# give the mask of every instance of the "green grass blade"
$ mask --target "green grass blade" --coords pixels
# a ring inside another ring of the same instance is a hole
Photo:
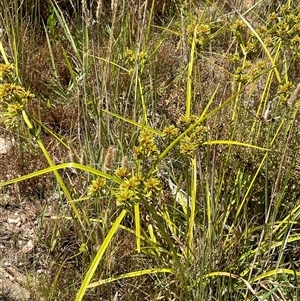
[[[87,272],[85,277],[77,294],[75,301],[80,301],[82,300],[84,296],[86,291],[89,287],[90,282],[95,272],[104,253],[111,241],[114,235],[118,229],[120,224],[125,216],[127,212],[128,211],[124,208],[118,217],[113,224],[98,251],[94,259],[90,265],[88,272]]]
[[[100,171],[94,168],[80,164],[71,162],[72,163],[65,163],[57,165],[52,166],[29,174],[24,176],[19,177],[8,181],[2,182],[0,182],[0,187],[3,187],[12,184],[16,183],[33,178],[39,176],[43,175],[47,173],[54,172],[61,169],[69,168],[73,168],[77,169],[94,174],[95,175],[100,176],[106,179],[111,180],[116,183],[121,184],[122,182],[120,179],[109,174]]]
[[[64,32],[65,36],[68,40],[70,43],[75,54],[77,59],[81,58],[80,57],[78,48],[74,39],[72,35],[69,27],[64,17],[64,15],[60,8],[56,4],[52,4],[53,10],[55,14],[57,19],[61,26]]]
[[[0,52],[2,56],[5,63],[5,64],[9,64],[9,61],[7,57],[6,53],[4,49],[3,44],[0,38]]]
[[[240,14],[239,15],[240,17],[247,26],[251,32],[253,34],[254,34],[262,46],[270,61],[272,65],[272,68],[274,68],[275,73],[278,83],[281,83],[282,81],[280,77],[280,74],[276,66],[276,64],[271,54],[268,49],[268,48],[261,38],[257,32],[247,20]]]
[[[198,26],[198,22],[194,29],[192,42],[189,61],[188,67],[187,82],[186,101],[186,116],[189,117],[191,113],[191,109],[192,91],[192,86],[193,80],[192,82],[192,77],[194,62],[195,49],[196,43],[197,32]]]
[[[188,204],[188,207],[190,207],[190,214],[188,218],[188,231],[187,235],[188,239],[188,248],[187,253],[189,259],[191,252],[192,254],[194,249],[193,244],[194,234],[194,230],[195,224],[194,226],[196,207],[196,201],[197,181],[197,168],[196,161],[195,159],[191,159],[191,171],[192,175],[191,180],[191,193],[190,204]]]
[[[202,144],[205,145],[214,145],[218,144],[233,145],[240,146],[248,148],[252,148],[263,151],[270,151],[270,149],[268,149],[261,147],[246,143],[236,141],[226,140],[210,140],[212,141],[207,141]]]
[[[175,271],[171,269],[167,268],[156,268],[152,269],[149,269],[136,271],[123,274],[118,276],[105,279],[95,282],[89,284],[88,288],[92,288],[101,285],[115,281],[122,280],[128,278],[138,277],[144,275],[156,274],[161,273],[165,273],[172,274],[176,275]]]
[[[110,115],[115,117],[120,120],[125,121],[125,122],[135,126],[139,128],[144,128],[142,129],[148,130],[153,133],[159,136],[162,136],[162,132],[159,131],[154,129],[153,128],[143,124],[130,119],[124,117],[115,113],[113,113],[103,109],[100,109],[104,112]]]
[[[276,269],[268,271],[254,277],[250,280],[250,283],[254,283],[255,282],[260,281],[263,279],[271,277],[276,276],[279,274],[286,274],[294,276],[296,273],[297,277],[300,277],[300,272],[294,271],[290,269],[280,268],[278,269]]]
[[[136,239],[136,243],[137,251],[139,254],[141,251],[141,233],[140,216],[140,210],[139,205],[138,203],[134,205],[134,209],[135,223]]]

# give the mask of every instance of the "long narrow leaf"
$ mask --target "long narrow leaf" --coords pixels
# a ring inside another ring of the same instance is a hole
[[[85,277],[77,294],[75,301],[80,301],[82,300],[84,296],[86,291],[89,287],[90,282],[94,274],[105,251],[110,243],[120,224],[128,211],[125,209],[123,209],[117,219],[116,219],[108,233],[99,249],[93,261],[90,266],[88,271]]]
[[[174,270],[167,268],[155,268],[153,269],[149,269],[136,271],[127,273],[114,277],[109,278],[95,282],[91,283],[88,287],[89,288],[97,287],[97,286],[115,281],[124,279],[129,278],[137,277],[139,276],[153,274],[163,273],[176,274]]]
[[[246,143],[236,141],[228,140],[210,140],[212,141],[207,141],[202,144],[205,145],[214,145],[219,144],[232,145],[241,146],[249,148],[252,148],[264,151],[270,151],[270,149],[268,149],[261,147]]]
[[[135,224],[136,238],[136,242],[137,252],[140,253],[141,249],[141,235],[140,218],[140,212],[139,205],[137,202],[134,207]]]
[[[110,175],[93,168],[88,166],[83,165],[76,163],[65,163],[53,166],[52,166],[39,171],[34,172],[24,176],[0,183],[0,187],[1,187],[16,183],[26,180],[52,172],[62,169],[69,168],[73,168],[88,172],[98,176],[100,176],[106,179],[114,181],[116,183],[121,184],[121,180],[116,177]]]

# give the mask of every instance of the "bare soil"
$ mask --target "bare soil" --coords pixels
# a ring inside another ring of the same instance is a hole
[[[0,191],[0,300],[30,300],[30,292],[25,288],[30,286],[30,279],[28,279],[28,270],[32,270],[33,262],[35,262],[35,266],[38,267],[37,258],[34,258],[35,250],[35,242],[37,237],[38,217],[38,213],[35,205],[32,201],[28,202],[21,200],[17,185],[13,185],[8,188],[2,188]],[[9,174],[8,164],[12,161],[8,158],[10,150],[14,142],[0,137],[0,163],[1,167],[0,180],[2,182],[14,175],[13,165],[9,167],[13,173]],[[36,275],[44,271],[36,269]]]

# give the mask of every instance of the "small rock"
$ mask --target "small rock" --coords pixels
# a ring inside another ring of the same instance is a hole
[[[9,150],[11,146],[11,143],[3,138],[1,136],[0,138],[0,154],[6,154]]]
[[[31,240],[29,240],[26,245],[22,248],[22,252],[25,254],[30,252],[30,251],[34,249],[34,242]]]
[[[44,272],[44,270],[43,269],[39,269],[35,272],[38,274],[43,274]]]
[[[20,223],[20,218],[19,217],[15,219],[11,218],[8,218],[7,221],[9,224],[16,224]]]

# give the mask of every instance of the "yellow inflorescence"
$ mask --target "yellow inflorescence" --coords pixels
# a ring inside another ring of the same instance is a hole
[[[99,177],[95,180],[93,180],[91,185],[89,186],[88,191],[88,195],[91,196],[96,194],[102,190],[105,186],[106,184],[106,180],[101,177]]]
[[[22,111],[24,110],[28,100],[31,100],[34,96],[32,93],[24,89],[23,87],[7,82],[12,74],[13,72],[13,66],[9,64],[5,65],[6,64],[0,64],[0,122],[3,122],[6,126],[11,128],[13,127],[17,127],[18,123],[18,117],[22,116]]]

